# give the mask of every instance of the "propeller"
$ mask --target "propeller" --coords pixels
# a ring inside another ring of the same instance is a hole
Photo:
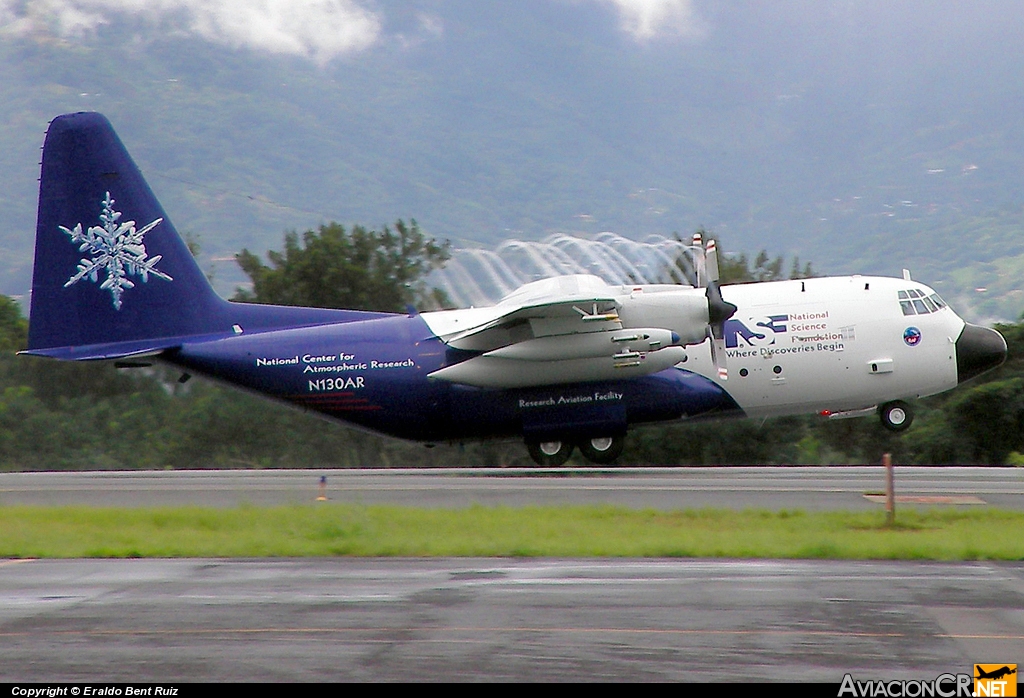
[[[699,248],[702,252],[697,268],[703,267],[708,305],[708,318],[707,335],[711,342],[711,354],[719,379],[728,380],[724,334],[725,323],[737,311],[737,306],[724,300],[719,285],[719,270],[717,246],[714,240],[709,240],[705,248]],[[695,233],[694,242],[700,244],[700,235]],[[700,277],[698,272],[698,283]]]
[[[692,239],[692,246],[694,253],[692,256],[695,287],[700,288],[706,286],[707,277],[706,272],[705,253],[703,240],[701,232],[695,232]]]

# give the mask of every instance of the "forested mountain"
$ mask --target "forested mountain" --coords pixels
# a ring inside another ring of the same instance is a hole
[[[524,0],[510,4],[462,0],[345,0],[291,3],[298,26],[283,21],[270,38],[233,34],[185,0],[147,4],[77,0],[53,4],[0,1],[0,292],[22,297],[29,287],[39,148],[48,120],[61,112],[89,109],[107,113],[180,230],[197,234],[220,291],[227,296],[244,277],[231,260],[236,252],[274,247],[285,230],[303,230],[331,220],[372,225],[414,217],[427,234],[459,244],[492,244],[507,237],[538,238],[555,230],[590,235],[607,229],[634,238],[705,227],[725,240],[725,248],[800,256],[822,273],[899,273],[903,266],[941,291],[966,317],[1016,319],[1024,308],[1024,82],[1024,6],[1013,2],[748,2],[697,0]],[[231,10],[243,0],[216,0],[209,8]],[[332,7],[343,15],[317,17]]]

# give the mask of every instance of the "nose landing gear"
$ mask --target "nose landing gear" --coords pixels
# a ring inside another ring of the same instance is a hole
[[[906,402],[900,401],[893,401],[884,404],[879,407],[879,415],[882,425],[887,429],[894,432],[902,432],[909,428],[913,421],[914,415],[912,408]]]

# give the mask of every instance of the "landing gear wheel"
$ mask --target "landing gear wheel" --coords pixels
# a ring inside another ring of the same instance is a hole
[[[580,442],[578,446],[583,456],[592,463],[599,464],[611,464],[620,456],[624,448],[625,440],[621,435],[614,437],[601,437],[586,439]]]
[[[573,449],[573,443],[566,441],[543,441],[529,440],[526,443],[530,456],[537,465],[544,466],[559,466],[564,464],[568,460],[572,453]]]
[[[882,425],[887,429],[894,432],[902,432],[909,428],[913,421],[914,416],[912,408],[906,402],[900,401],[894,401],[882,405],[879,409],[879,414]]]

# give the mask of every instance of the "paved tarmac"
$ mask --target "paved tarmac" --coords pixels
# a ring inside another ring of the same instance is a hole
[[[707,468],[611,468],[497,469],[483,468],[359,470],[159,471],[27,473],[0,473],[0,505],[21,504],[119,506],[173,506],[185,504],[220,507],[244,504],[267,505],[308,502],[318,497],[320,476],[327,476],[327,495],[331,500],[436,507],[461,507],[473,505],[603,504],[670,509],[707,507],[824,510],[875,510],[883,505],[864,496],[885,491],[884,469],[880,466],[792,467],[757,467]],[[1024,509],[1024,468],[913,467],[896,466],[898,506],[918,506],[961,501],[1013,509]]]
[[[731,681],[764,680],[840,682],[847,671],[857,679],[933,679],[942,673],[969,672],[973,663],[1024,663],[1024,563],[967,563],[680,560],[341,559],[293,560],[0,560],[0,681],[150,682],[209,681]],[[190,504],[208,506],[312,502],[323,474],[332,500],[458,507],[474,504],[605,503],[670,509],[685,507],[868,509],[882,506],[864,495],[884,489],[881,467],[791,468],[742,468],[375,471],[229,471],[0,474],[0,504],[127,506]],[[1024,507],[1024,470],[1009,468],[896,468],[897,494],[912,501],[982,501],[958,506]]]
[[[822,681],[838,684],[847,671],[856,679],[933,679],[944,672],[968,673],[975,662],[1024,664],[1024,564],[969,563],[668,560],[318,559],[308,560],[92,560],[0,562],[0,681],[144,682],[227,681]]]

